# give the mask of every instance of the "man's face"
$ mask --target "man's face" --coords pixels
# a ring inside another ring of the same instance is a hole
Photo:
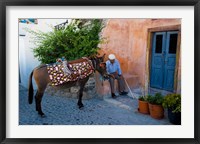
[[[115,62],[115,58],[114,60],[110,60],[111,63],[113,64]]]

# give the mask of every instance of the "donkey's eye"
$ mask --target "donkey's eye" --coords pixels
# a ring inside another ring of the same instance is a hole
[[[104,67],[102,68],[106,67],[106,63],[101,62],[100,65],[100,67]]]
[[[103,67],[103,65],[104,64],[100,63],[100,67]]]

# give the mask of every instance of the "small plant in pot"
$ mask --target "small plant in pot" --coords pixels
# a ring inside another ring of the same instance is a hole
[[[149,96],[148,98],[149,106],[150,116],[156,119],[162,119],[164,116],[164,109],[162,105],[164,97],[163,99],[163,95],[162,97],[161,93],[157,93],[153,96]]]
[[[168,118],[170,122],[177,125],[181,125],[181,95],[179,94],[169,94],[164,97],[163,105],[162,103],[163,107],[168,109]]]
[[[139,112],[145,114],[149,114],[149,110],[148,101],[148,96],[140,96],[138,99],[138,107],[139,105],[138,110]]]

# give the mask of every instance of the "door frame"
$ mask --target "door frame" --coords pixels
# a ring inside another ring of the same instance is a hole
[[[170,26],[166,26],[151,28],[148,29],[147,43],[146,60],[146,67],[145,74],[146,72],[145,85],[145,93],[149,93],[150,89],[150,74],[151,66],[152,50],[152,46],[153,34],[154,32],[171,31],[178,31],[178,39],[177,46],[176,61],[174,77],[174,91],[172,92],[176,93],[178,89],[178,72],[179,66],[180,60],[179,62],[180,56],[181,39],[181,25],[174,25]]]

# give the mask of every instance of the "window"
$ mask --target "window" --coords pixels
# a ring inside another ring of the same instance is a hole
[[[170,37],[169,49],[169,53],[172,54],[176,54],[177,44],[177,42],[178,34],[171,34]]]
[[[157,35],[156,38],[156,46],[155,53],[162,53],[162,43],[163,35]]]

